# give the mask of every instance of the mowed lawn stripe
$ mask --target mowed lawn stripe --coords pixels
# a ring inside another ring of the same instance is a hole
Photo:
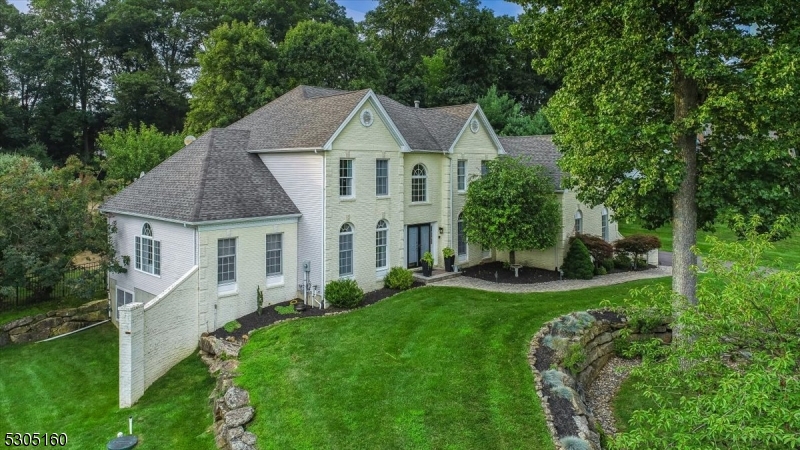
[[[464,289],[428,287],[403,293],[367,308],[341,315],[287,322],[252,333],[250,342],[242,349],[239,384],[248,389],[258,414],[250,429],[258,435],[260,448],[399,448],[552,448],[527,359],[530,339],[545,322],[564,313],[599,307],[604,299],[616,305],[631,288],[658,283],[669,285],[668,278],[577,291],[529,294],[503,294]]]
[[[120,410],[118,406],[118,330],[110,323],[49,342],[0,348],[0,429],[4,432],[35,433],[67,433],[69,440],[68,448],[102,448],[121,431],[127,432],[129,415],[134,416],[134,432],[141,439],[137,449],[213,449],[212,420],[208,398],[214,383],[205,366],[195,354],[177,365],[148,389],[143,397],[133,408]]]

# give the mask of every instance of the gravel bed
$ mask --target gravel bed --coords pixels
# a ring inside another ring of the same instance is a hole
[[[617,432],[612,402],[622,383],[628,376],[632,368],[640,364],[639,359],[624,359],[616,356],[612,356],[604,367],[599,373],[597,378],[585,392],[585,400],[607,435],[612,436]]]

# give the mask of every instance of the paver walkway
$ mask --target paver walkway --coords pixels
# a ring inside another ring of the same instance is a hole
[[[658,278],[672,275],[672,267],[662,265],[662,267],[640,271],[610,274],[596,277],[590,280],[567,280],[528,284],[497,283],[466,276],[457,277],[429,284],[436,286],[446,286],[470,288],[488,291],[512,293],[547,292],[575,290],[623,283],[636,280]]]

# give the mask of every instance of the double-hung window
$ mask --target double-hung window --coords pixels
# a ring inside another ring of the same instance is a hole
[[[427,175],[425,166],[418,164],[412,168],[411,197],[411,202],[427,202]]]
[[[466,190],[466,174],[467,160],[457,160],[457,190],[462,192]]]
[[[384,220],[380,220],[377,225],[376,230],[376,269],[382,269],[387,268],[387,253],[388,231],[388,223]]]
[[[218,267],[218,285],[229,285],[236,282],[236,239],[234,238],[218,239],[217,265]]]
[[[346,223],[341,226],[339,234],[339,276],[344,277],[353,275],[353,227],[348,223]]]
[[[605,207],[602,209],[601,220],[601,229],[602,239],[607,242],[609,241],[609,232],[608,211]]]
[[[354,197],[354,186],[353,159],[341,159],[339,165],[339,183],[340,197]]]
[[[576,234],[580,234],[583,232],[582,223],[582,214],[580,210],[577,210],[574,216],[574,231]]]
[[[266,273],[267,277],[282,275],[282,234],[271,234],[266,236]]]
[[[158,276],[160,276],[160,241],[153,240],[153,233],[152,228],[148,222],[143,225],[141,236],[135,236],[135,268],[140,271]]]
[[[389,196],[389,185],[388,181],[389,169],[389,160],[385,159],[376,159],[376,196]]]

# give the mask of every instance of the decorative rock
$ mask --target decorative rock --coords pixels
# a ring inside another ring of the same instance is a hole
[[[92,323],[101,322],[107,319],[107,309],[108,301],[104,299],[88,303],[77,308],[63,309],[21,318],[2,325],[0,329],[0,347],[13,343],[25,343],[45,339],[49,337],[61,335],[84,327]]]
[[[226,427],[231,428],[241,426],[251,421],[254,415],[254,409],[249,406],[229,411],[225,415],[225,423]]]
[[[230,410],[241,408],[248,405],[250,402],[249,393],[245,390],[234,386],[228,389],[224,396],[224,400],[226,407]]]
[[[32,342],[42,340],[50,337],[49,330],[39,330],[41,331],[25,333],[11,336],[11,341],[18,344]]]
[[[2,327],[2,331],[8,331],[20,327],[27,325],[33,322],[34,318],[32,317],[24,317],[13,321],[6,324]]]
[[[241,347],[239,344],[218,339],[213,336],[205,336],[200,338],[200,348],[209,354],[218,356],[225,355],[229,357],[238,358],[238,354]]]
[[[231,450],[254,450],[253,446],[247,444],[240,440],[237,440],[230,442],[230,446]]]
[[[67,322],[52,329],[50,333],[51,336],[55,336],[68,333],[74,331],[81,329],[84,325],[79,322]]]
[[[241,438],[242,442],[252,446],[255,446],[257,439],[256,435],[250,432],[244,432]]]
[[[227,433],[227,437],[228,441],[241,440],[241,436],[243,435],[244,431],[243,427],[240,426],[228,429]]]
[[[6,332],[0,332],[0,347],[7,345],[11,342],[9,334]]]

